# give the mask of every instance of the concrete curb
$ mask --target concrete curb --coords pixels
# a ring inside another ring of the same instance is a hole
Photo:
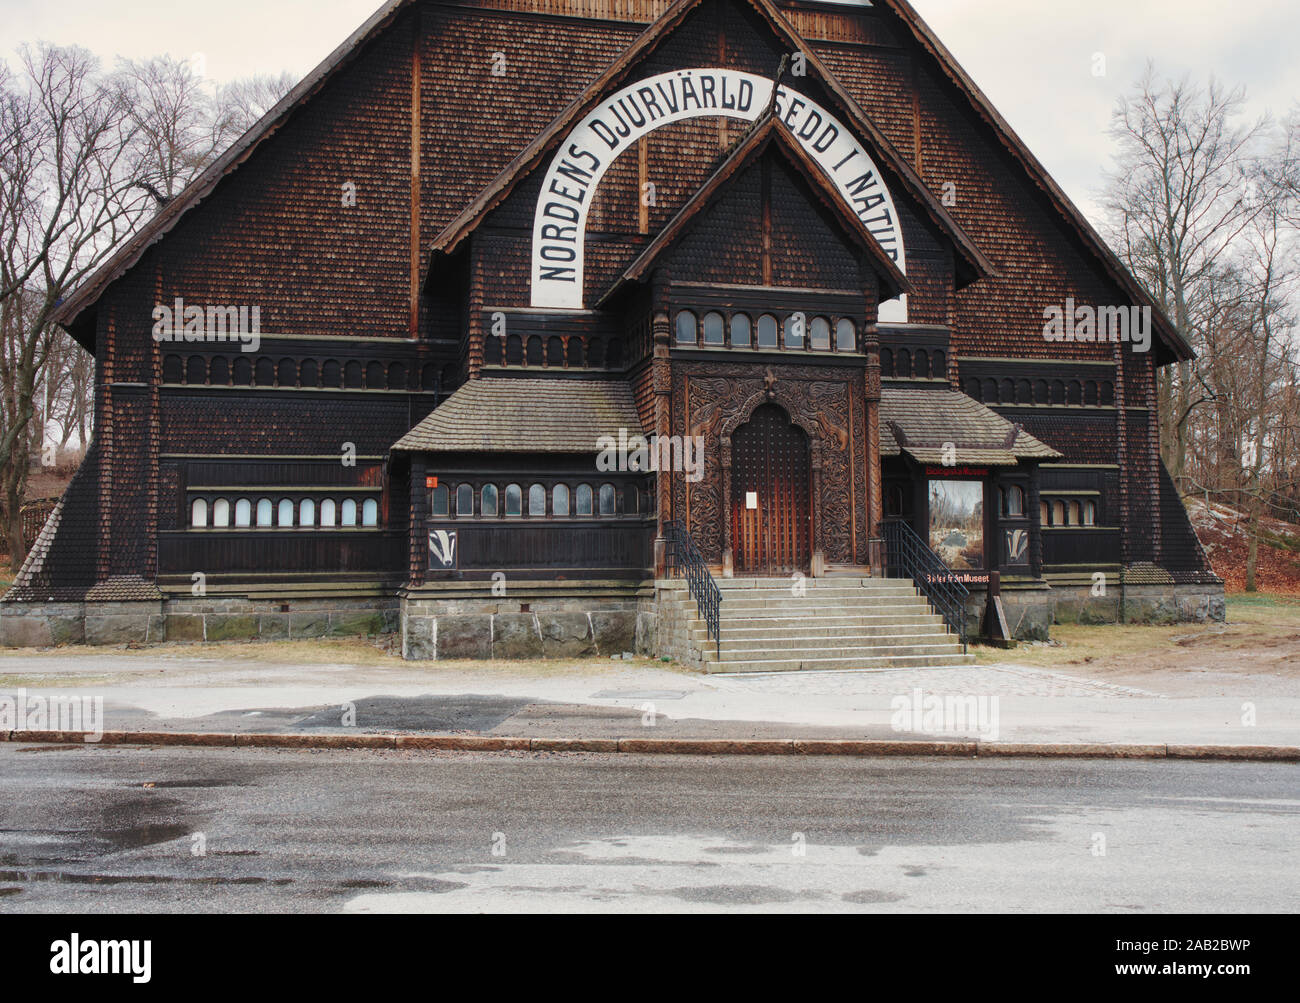
[[[1165,759],[1300,762],[1300,746],[1242,746],[1153,744],[1012,743],[804,739],[632,739],[518,738],[489,736],[396,734],[248,734],[188,732],[139,732],[107,731],[94,743],[82,732],[42,731],[0,731],[0,742],[50,744],[313,749],[358,749],[490,752],[611,753],[665,755],[811,755],[868,758],[905,756],[984,758]]]

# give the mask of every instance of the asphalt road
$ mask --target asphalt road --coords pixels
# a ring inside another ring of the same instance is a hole
[[[801,911],[1292,912],[1300,898],[1300,767],[1289,764],[1025,760],[983,761],[447,754],[379,752],[94,748],[0,745],[0,911]]]

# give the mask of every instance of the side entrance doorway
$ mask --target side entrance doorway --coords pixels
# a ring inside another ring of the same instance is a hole
[[[811,504],[810,448],[806,433],[792,423],[789,416],[779,405],[768,403],[756,408],[751,418],[732,435],[732,470],[731,515],[735,574],[740,575],[785,575],[810,571],[811,547]]]

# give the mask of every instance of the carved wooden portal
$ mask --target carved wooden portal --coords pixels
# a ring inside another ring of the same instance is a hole
[[[790,417],[779,405],[768,403],[755,408],[748,422],[733,434],[731,448],[731,519],[734,569],[740,575],[782,575],[810,571],[811,547],[811,486],[809,441],[804,432],[792,424]]]

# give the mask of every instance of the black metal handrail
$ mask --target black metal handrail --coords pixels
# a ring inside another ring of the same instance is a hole
[[[695,599],[700,616],[705,622],[709,637],[715,640],[715,651],[720,661],[720,608],[722,600],[721,592],[684,524],[679,521],[670,521],[665,524],[666,554],[666,569],[669,575],[685,577],[691,596]]]
[[[967,624],[966,601],[971,593],[958,579],[956,575],[905,521],[888,521],[882,527],[886,550],[885,577],[911,579],[953,632],[958,635],[965,653],[967,649]]]

